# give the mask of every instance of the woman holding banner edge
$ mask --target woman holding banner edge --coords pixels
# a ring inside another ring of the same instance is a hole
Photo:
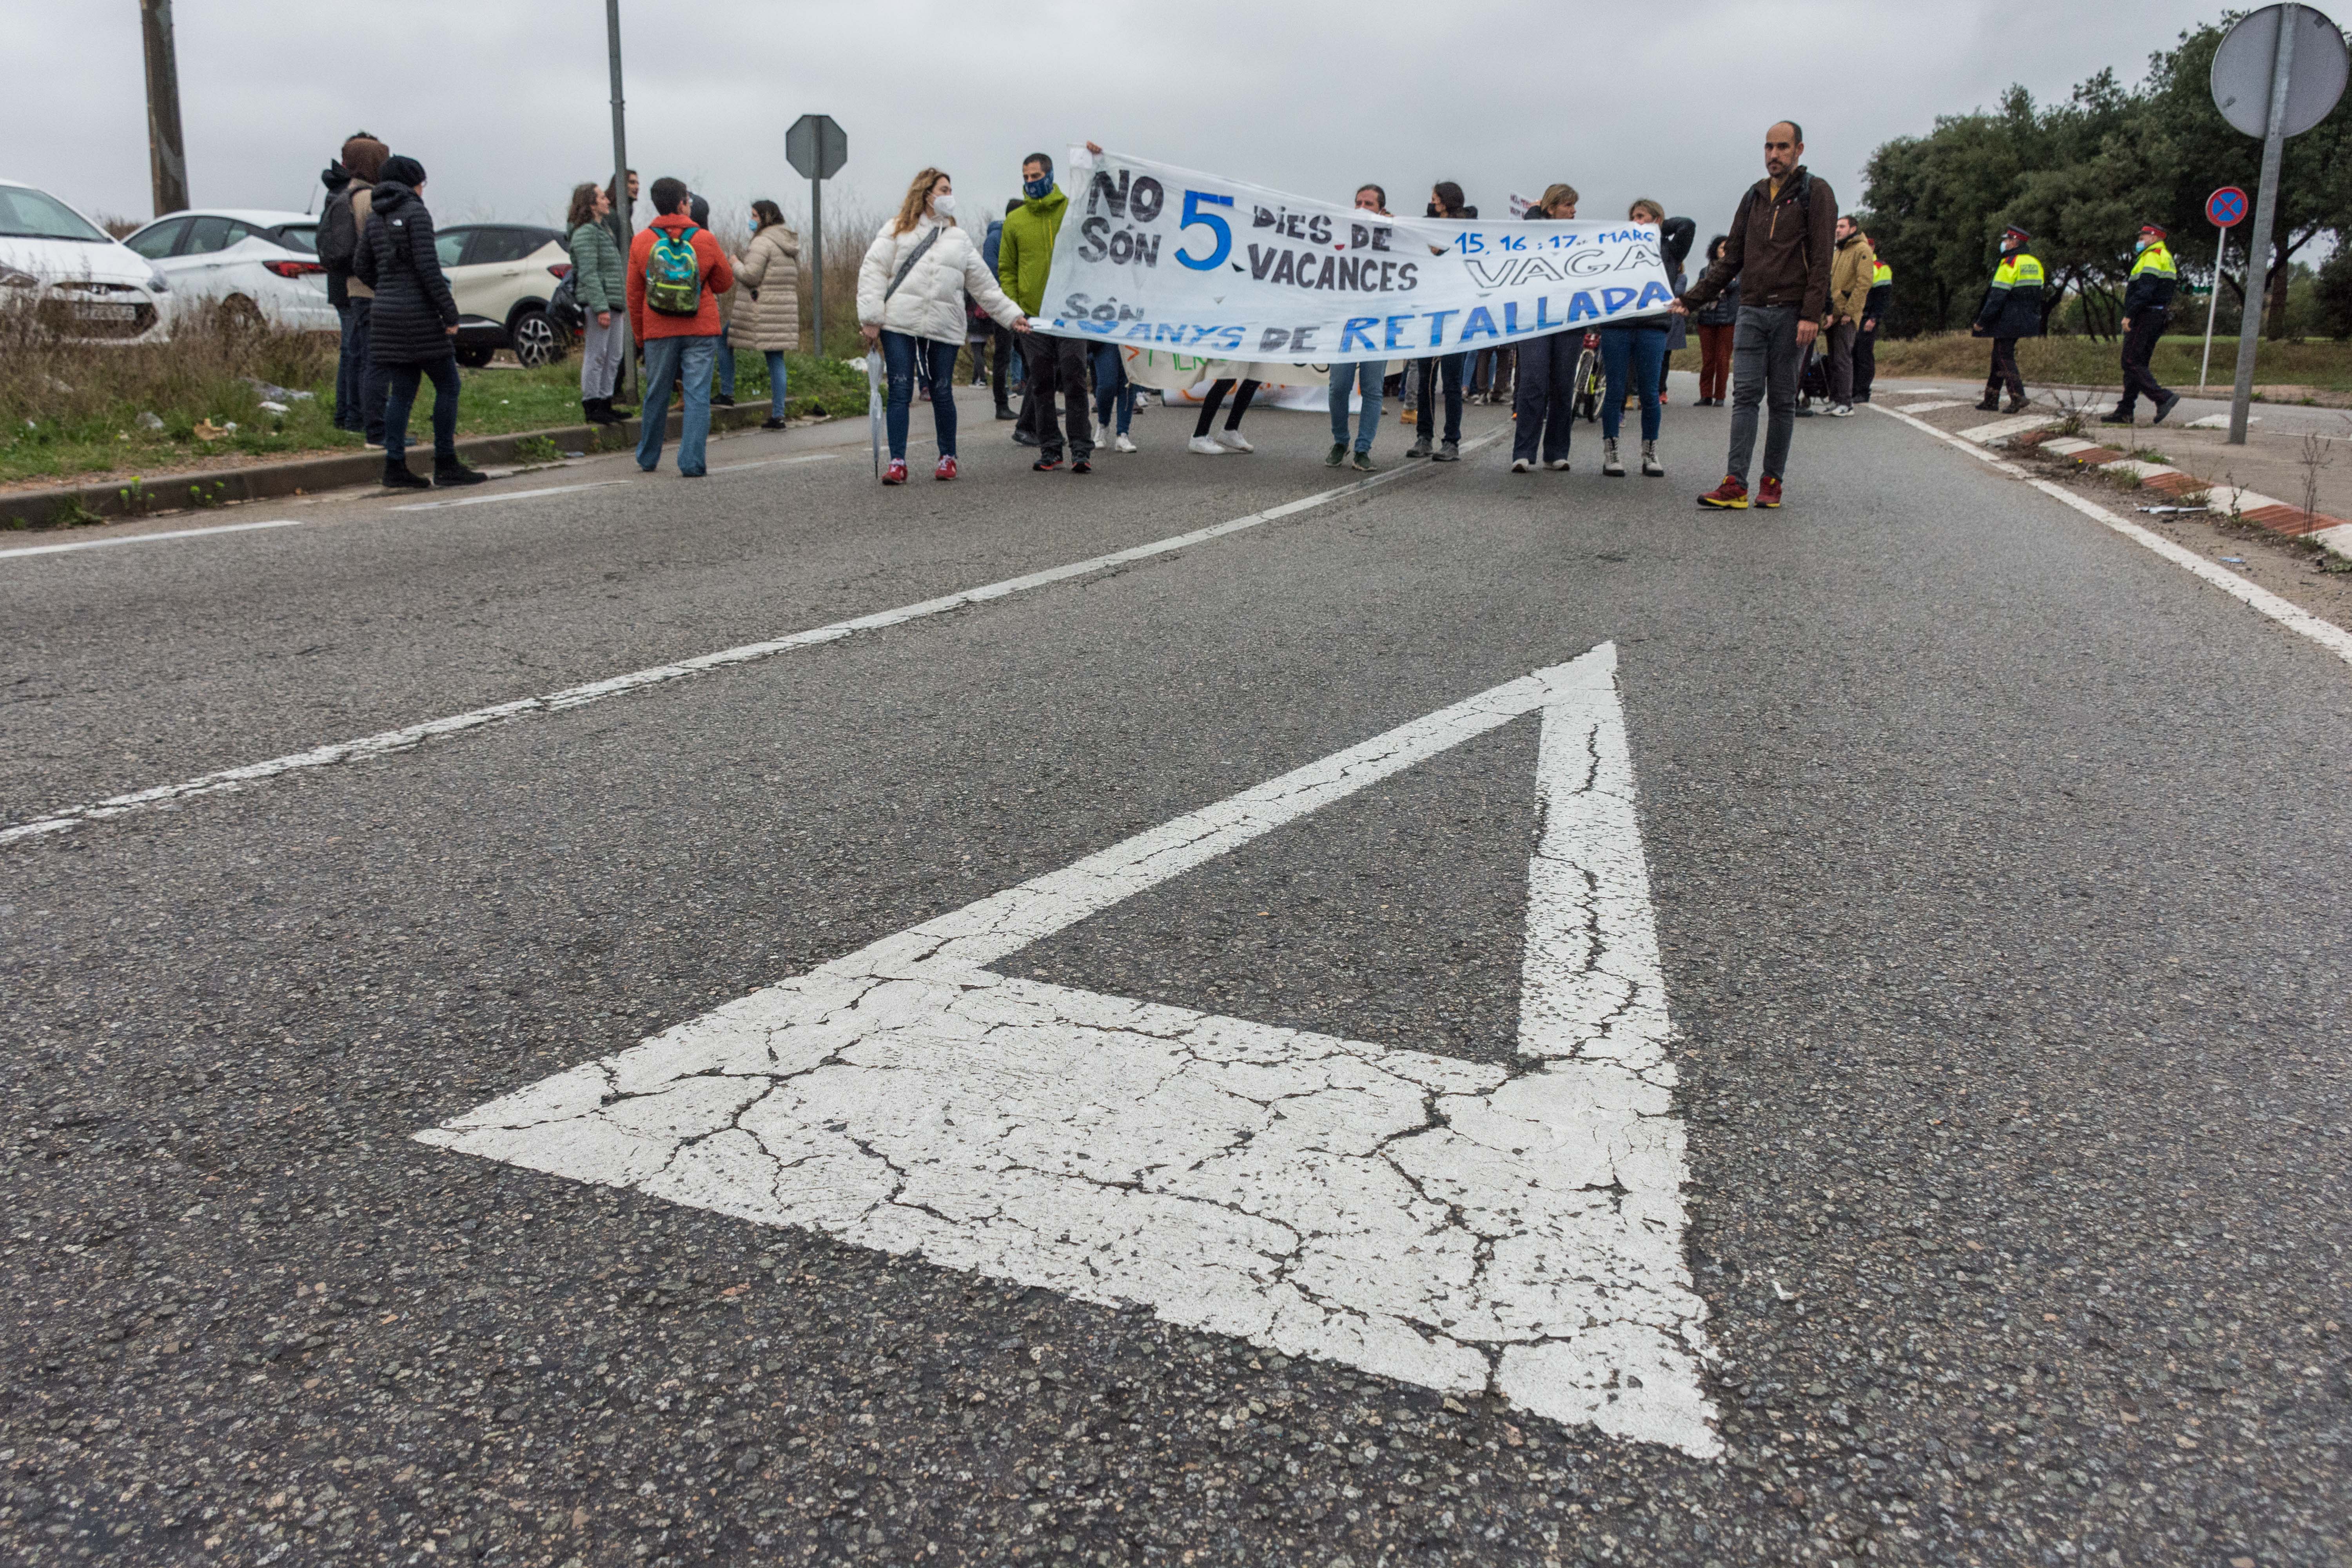
[[[1568,471],[1574,411],[1574,368],[1581,342],[1580,333],[1556,331],[1519,344],[1511,473],[1528,473],[1538,458],[1553,471]],[[1526,216],[1526,221],[1568,222],[1575,218],[1579,194],[1567,184],[1553,184]]]
[[[1625,469],[1619,456],[1618,442],[1629,378],[1639,389],[1642,425],[1642,473],[1646,477],[1664,476],[1655,450],[1660,430],[1664,368],[1674,316],[1663,311],[1655,315],[1607,323],[1598,330],[1607,384],[1601,405],[1604,477],[1624,477]],[[1633,202],[1628,212],[1629,221],[1663,227],[1666,220],[1663,206],[1646,197]]]

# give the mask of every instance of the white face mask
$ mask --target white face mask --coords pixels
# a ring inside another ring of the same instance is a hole
[[[931,200],[931,210],[934,216],[944,221],[953,218],[955,202],[952,192],[935,195]]]

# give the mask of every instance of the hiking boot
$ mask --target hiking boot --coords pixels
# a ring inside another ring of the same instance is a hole
[[[1408,458],[1427,458],[1432,456],[1433,445],[1429,437],[1424,433],[1417,436],[1416,439],[1409,447],[1406,455]]]
[[[1765,509],[1777,509],[1782,505],[1782,484],[1780,478],[1773,476],[1765,476],[1760,481],[1755,502],[1756,506]]]
[[[431,481],[415,475],[406,468],[404,462],[387,456],[383,480],[383,488],[394,489],[423,489],[431,488]]]
[[[1062,466],[1062,459],[1058,455],[1051,456],[1041,456],[1032,466],[1033,471],[1041,472],[1057,471]]]
[[[453,459],[446,464],[436,462],[433,482],[437,487],[461,487],[479,484],[487,481],[488,476],[468,467],[460,460]]]
[[[1605,437],[1603,441],[1603,451],[1601,471],[1604,477],[1624,477],[1625,470],[1619,456],[1618,440]]]
[[[1078,458],[1073,461],[1069,471],[1075,475],[1089,474],[1093,471],[1090,460],[1087,458]]]
[[[1040,438],[1031,432],[1016,428],[1013,437],[1015,444],[1034,447],[1041,446]]]
[[[1975,406],[1977,410],[1987,412],[1998,412],[2000,405],[1998,392],[1990,394]]]
[[[2099,424],[2109,426],[2131,426],[2135,424],[2135,416],[2130,412],[2118,408],[2101,415]]]
[[[1226,455],[1228,448],[1219,444],[1213,437],[1196,435],[1188,439],[1187,449],[1193,454],[1213,456]]]
[[[772,416],[761,422],[759,427],[763,430],[782,430],[788,427],[788,420],[782,417]]]
[[[1353,454],[1351,461],[1355,470],[1370,475],[1378,470],[1368,451],[1358,451]]]
[[[1656,456],[1654,440],[1646,440],[1642,443],[1641,469],[1644,477],[1664,477],[1664,471]]]
[[[1009,405],[1001,403],[994,407],[994,417],[1001,421],[1010,421],[1017,418],[1017,414]]]
[[[735,405],[736,399],[730,395],[719,394],[714,394],[710,400],[711,405],[718,407],[730,407]]]
[[[1335,468],[1343,466],[1348,461],[1349,448],[1345,442],[1334,442],[1329,447],[1325,459],[1326,466]]]
[[[2007,413],[2014,415],[2026,411],[2030,407],[2029,400],[2021,395],[2014,395],[2009,400],[2006,409]]]
[[[2153,423],[2160,425],[2181,399],[2178,393],[2168,393],[2158,405]]]
[[[1716,489],[1697,497],[1699,507],[1716,510],[1746,510],[1749,504],[1748,487],[1738,476],[1727,475]]]
[[[602,423],[600,416],[601,399],[582,399],[581,405],[583,424],[593,425]]]
[[[1112,444],[1114,450],[1122,453],[1132,454],[1139,450],[1137,445],[1126,432],[1119,432],[1115,437]]]
[[[908,482],[908,471],[907,463],[901,458],[893,458],[887,465],[881,482],[886,486],[899,486]]]
[[[1228,452],[1236,453],[1254,453],[1255,447],[1238,429],[1228,427],[1217,432],[1213,438],[1216,444]]]
[[[1459,442],[1448,440],[1442,443],[1438,450],[1432,458],[1433,462],[1453,463],[1460,460]]]
[[[956,458],[952,454],[940,456],[935,468],[934,475],[935,480],[949,481],[956,479],[960,472]]]

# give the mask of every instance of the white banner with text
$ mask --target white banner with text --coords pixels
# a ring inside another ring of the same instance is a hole
[[[1190,359],[1274,362],[1303,365],[1420,356],[1509,345],[1524,338],[1663,312],[1672,298],[1655,226],[1629,222],[1465,222],[1383,216],[1115,153],[1090,158],[1080,152],[1069,165],[1068,206],[1057,238],[1038,330]]]

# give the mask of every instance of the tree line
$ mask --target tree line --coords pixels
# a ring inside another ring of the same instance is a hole
[[[2011,87],[1995,111],[1940,117],[1929,134],[1895,139],[1875,150],[1866,167],[1863,223],[1880,256],[1894,270],[1894,293],[1885,330],[1895,337],[1968,327],[1996,263],[2000,233],[2012,224],[2030,232],[2052,285],[2043,297],[2044,327],[2064,307],[2071,325],[2104,337],[2116,332],[2139,225],[2162,224],[2184,278],[2210,285],[2219,234],[2203,214],[2208,195],[2225,184],[2256,195],[2263,143],[2231,128],[2211,102],[2210,62],[2232,16],[2184,32],[2174,48],[2152,54],[2145,80],[2126,88],[2108,68],[2076,86],[2065,102],[2038,106],[2022,86]],[[2323,122],[2286,142],[2273,240],[2263,277],[2266,336],[2284,336],[2289,279],[2297,261],[2333,248],[2319,276],[2319,314],[2336,337],[2352,335],[2352,92]],[[2221,287],[2242,306],[2247,221],[2234,228]]]

